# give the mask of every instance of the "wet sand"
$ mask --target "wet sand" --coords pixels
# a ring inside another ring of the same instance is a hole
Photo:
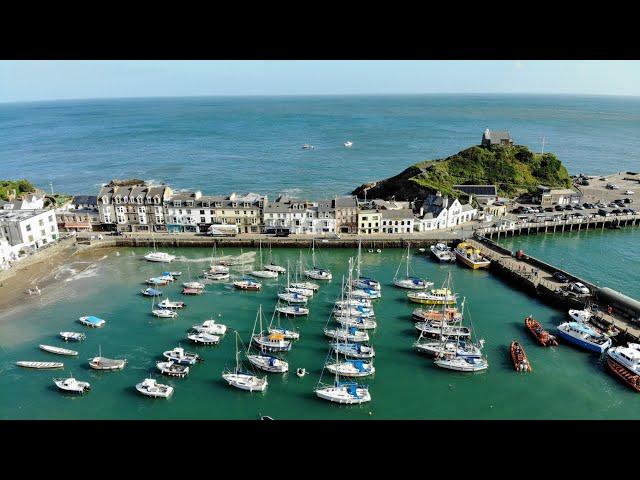
[[[23,264],[17,263],[10,272],[0,272],[0,311],[6,313],[13,308],[39,301],[42,296],[49,295],[55,288],[64,286],[64,279],[94,265],[96,261],[107,255],[111,248],[97,248],[76,247],[73,243],[53,251],[44,251],[38,252],[38,257],[25,259]],[[41,294],[28,295],[28,290],[37,287],[41,290]]]

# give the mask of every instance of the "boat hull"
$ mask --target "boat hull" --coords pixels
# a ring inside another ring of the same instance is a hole
[[[623,365],[616,361],[608,355],[607,360],[607,365],[610,371],[631,388],[636,391],[640,393],[640,376],[631,371]]]
[[[322,399],[341,404],[360,404],[371,401],[371,397],[367,389],[357,389],[358,397],[349,394],[346,388],[336,387],[327,387],[329,388],[317,389],[316,392],[317,396]]]
[[[590,351],[601,354],[612,344],[610,339],[602,344],[598,345],[573,336],[558,328],[558,335],[564,340],[568,342],[584,349]]]
[[[463,254],[459,253],[456,249],[455,254],[456,260],[468,267],[475,270],[476,269],[489,268],[490,262],[489,260],[479,261],[473,261]]]
[[[229,385],[239,389],[252,392],[255,391],[264,391],[267,387],[267,382],[265,378],[264,381],[260,381],[261,379],[247,375],[228,373],[230,374],[223,374],[223,378]]]

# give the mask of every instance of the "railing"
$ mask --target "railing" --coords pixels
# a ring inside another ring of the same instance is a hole
[[[502,226],[496,227],[487,227],[475,229],[475,232],[481,235],[503,232],[520,230],[534,228],[538,229],[552,227],[579,225],[589,225],[599,223],[629,221],[634,221],[640,219],[640,214],[630,215],[621,215],[585,217],[581,217],[570,219],[562,219],[550,221],[536,222],[518,222],[512,227],[506,227]]]

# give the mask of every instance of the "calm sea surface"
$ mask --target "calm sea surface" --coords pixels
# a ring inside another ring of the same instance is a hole
[[[192,347],[185,338],[188,327],[213,316],[239,332],[247,342],[260,303],[270,318],[279,283],[265,280],[263,292],[237,292],[224,284],[210,285],[201,297],[185,297],[188,306],[175,321],[151,316],[151,301],[138,295],[145,279],[162,271],[160,266],[140,261],[143,250],[121,249],[92,264],[74,263],[56,273],[62,286],[20,309],[0,313],[0,418],[157,419],[191,418],[254,419],[261,414],[280,419],[555,419],[640,419],[640,397],[607,373],[599,356],[564,345],[546,350],[536,345],[523,329],[523,317],[531,313],[551,330],[567,316],[508,286],[487,272],[475,272],[456,265],[442,266],[415,252],[414,271],[440,284],[451,271],[456,292],[466,297],[474,328],[485,341],[490,370],[477,375],[445,372],[411,350],[416,337],[410,315],[414,306],[390,284],[403,252],[389,249],[380,254],[364,254],[365,272],[383,281],[383,298],[375,304],[379,325],[371,340],[377,351],[375,377],[367,379],[374,401],[357,407],[336,406],[317,399],[314,393],[329,347],[322,333],[352,250],[320,250],[320,260],[334,271],[334,281],[324,285],[310,304],[311,316],[294,321],[302,336],[287,356],[292,371],[304,366],[310,374],[300,380],[294,374],[270,375],[268,391],[254,395],[226,386],[220,372],[234,361],[234,337],[232,331],[215,347]],[[572,172],[606,173],[638,168],[640,149],[640,100],[624,98],[526,96],[399,96],[391,97],[241,98],[157,99],[64,102],[0,105],[0,177],[27,177],[40,186],[73,193],[92,193],[112,177],[136,177],[212,193],[252,190],[272,194],[284,192],[318,198],[348,191],[364,181],[390,176],[416,161],[446,156],[479,141],[483,128],[509,129],[517,142],[539,149],[541,136],[547,137],[547,150],[556,152]],[[512,238],[503,243],[564,267],[595,282],[640,298],[640,229]],[[206,358],[186,379],[158,378],[177,387],[173,399],[155,401],[138,395],[134,385],[152,373],[162,352],[180,344]],[[62,395],[54,387],[51,378],[63,372],[28,371],[14,366],[16,360],[64,360],[65,372],[92,383],[93,391],[81,398]],[[58,357],[38,350],[38,343],[61,345],[56,333],[64,330],[87,331],[86,342],[67,345],[81,352],[77,358]],[[170,268],[198,274],[206,265],[210,252],[200,249],[173,250],[180,257]],[[507,350],[513,338],[522,341],[535,370],[527,375],[514,373]],[[104,356],[128,358],[124,372],[94,372],[86,363],[101,348]],[[76,318],[87,313],[104,317],[108,323],[102,330],[84,330]],[[274,250],[274,259],[283,264],[298,258],[298,250]],[[178,284],[165,289],[171,299],[181,298]],[[301,151],[304,142],[316,145],[314,151]],[[341,146],[346,139],[355,142],[350,150]]]
[[[640,99],[619,97],[432,95],[404,96],[204,98],[97,100],[15,104],[0,104],[0,177],[25,177],[48,189],[50,181],[57,192],[91,194],[111,178],[137,177],[213,194],[251,190],[273,195],[282,192],[315,198],[347,192],[364,182],[390,176],[418,161],[444,157],[479,142],[484,128],[509,129],[517,142],[540,151],[542,136],[546,136],[546,151],[556,152],[572,173],[585,172],[600,174],[638,167],[640,146]],[[314,144],[315,151],[302,151],[302,144]],[[349,150],[342,145],[349,139],[355,144]]]

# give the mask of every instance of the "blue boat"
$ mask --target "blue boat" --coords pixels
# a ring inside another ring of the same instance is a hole
[[[162,295],[162,291],[152,288],[148,288],[141,291],[141,294],[145,296],[152,297],[158,297]]]
[[[581,322],[564,322],[558,326],[558,333],[561,338],[584,349],[598,353],[602,353],[610,347],[612,342],[609,336],[599,332],[588,325]]]
[[[370,345],[362,343],[354,343],[334,342],[330,344],[332,348],[339,353],[352,358],[373,358],[375,354],[374,348]]]
[[[106,322],[104,320],[94,316],[84,316],[79,318],[79,322],[83,324],[84,325],[89,326],[95,328],[99,328],[104,326]]]

